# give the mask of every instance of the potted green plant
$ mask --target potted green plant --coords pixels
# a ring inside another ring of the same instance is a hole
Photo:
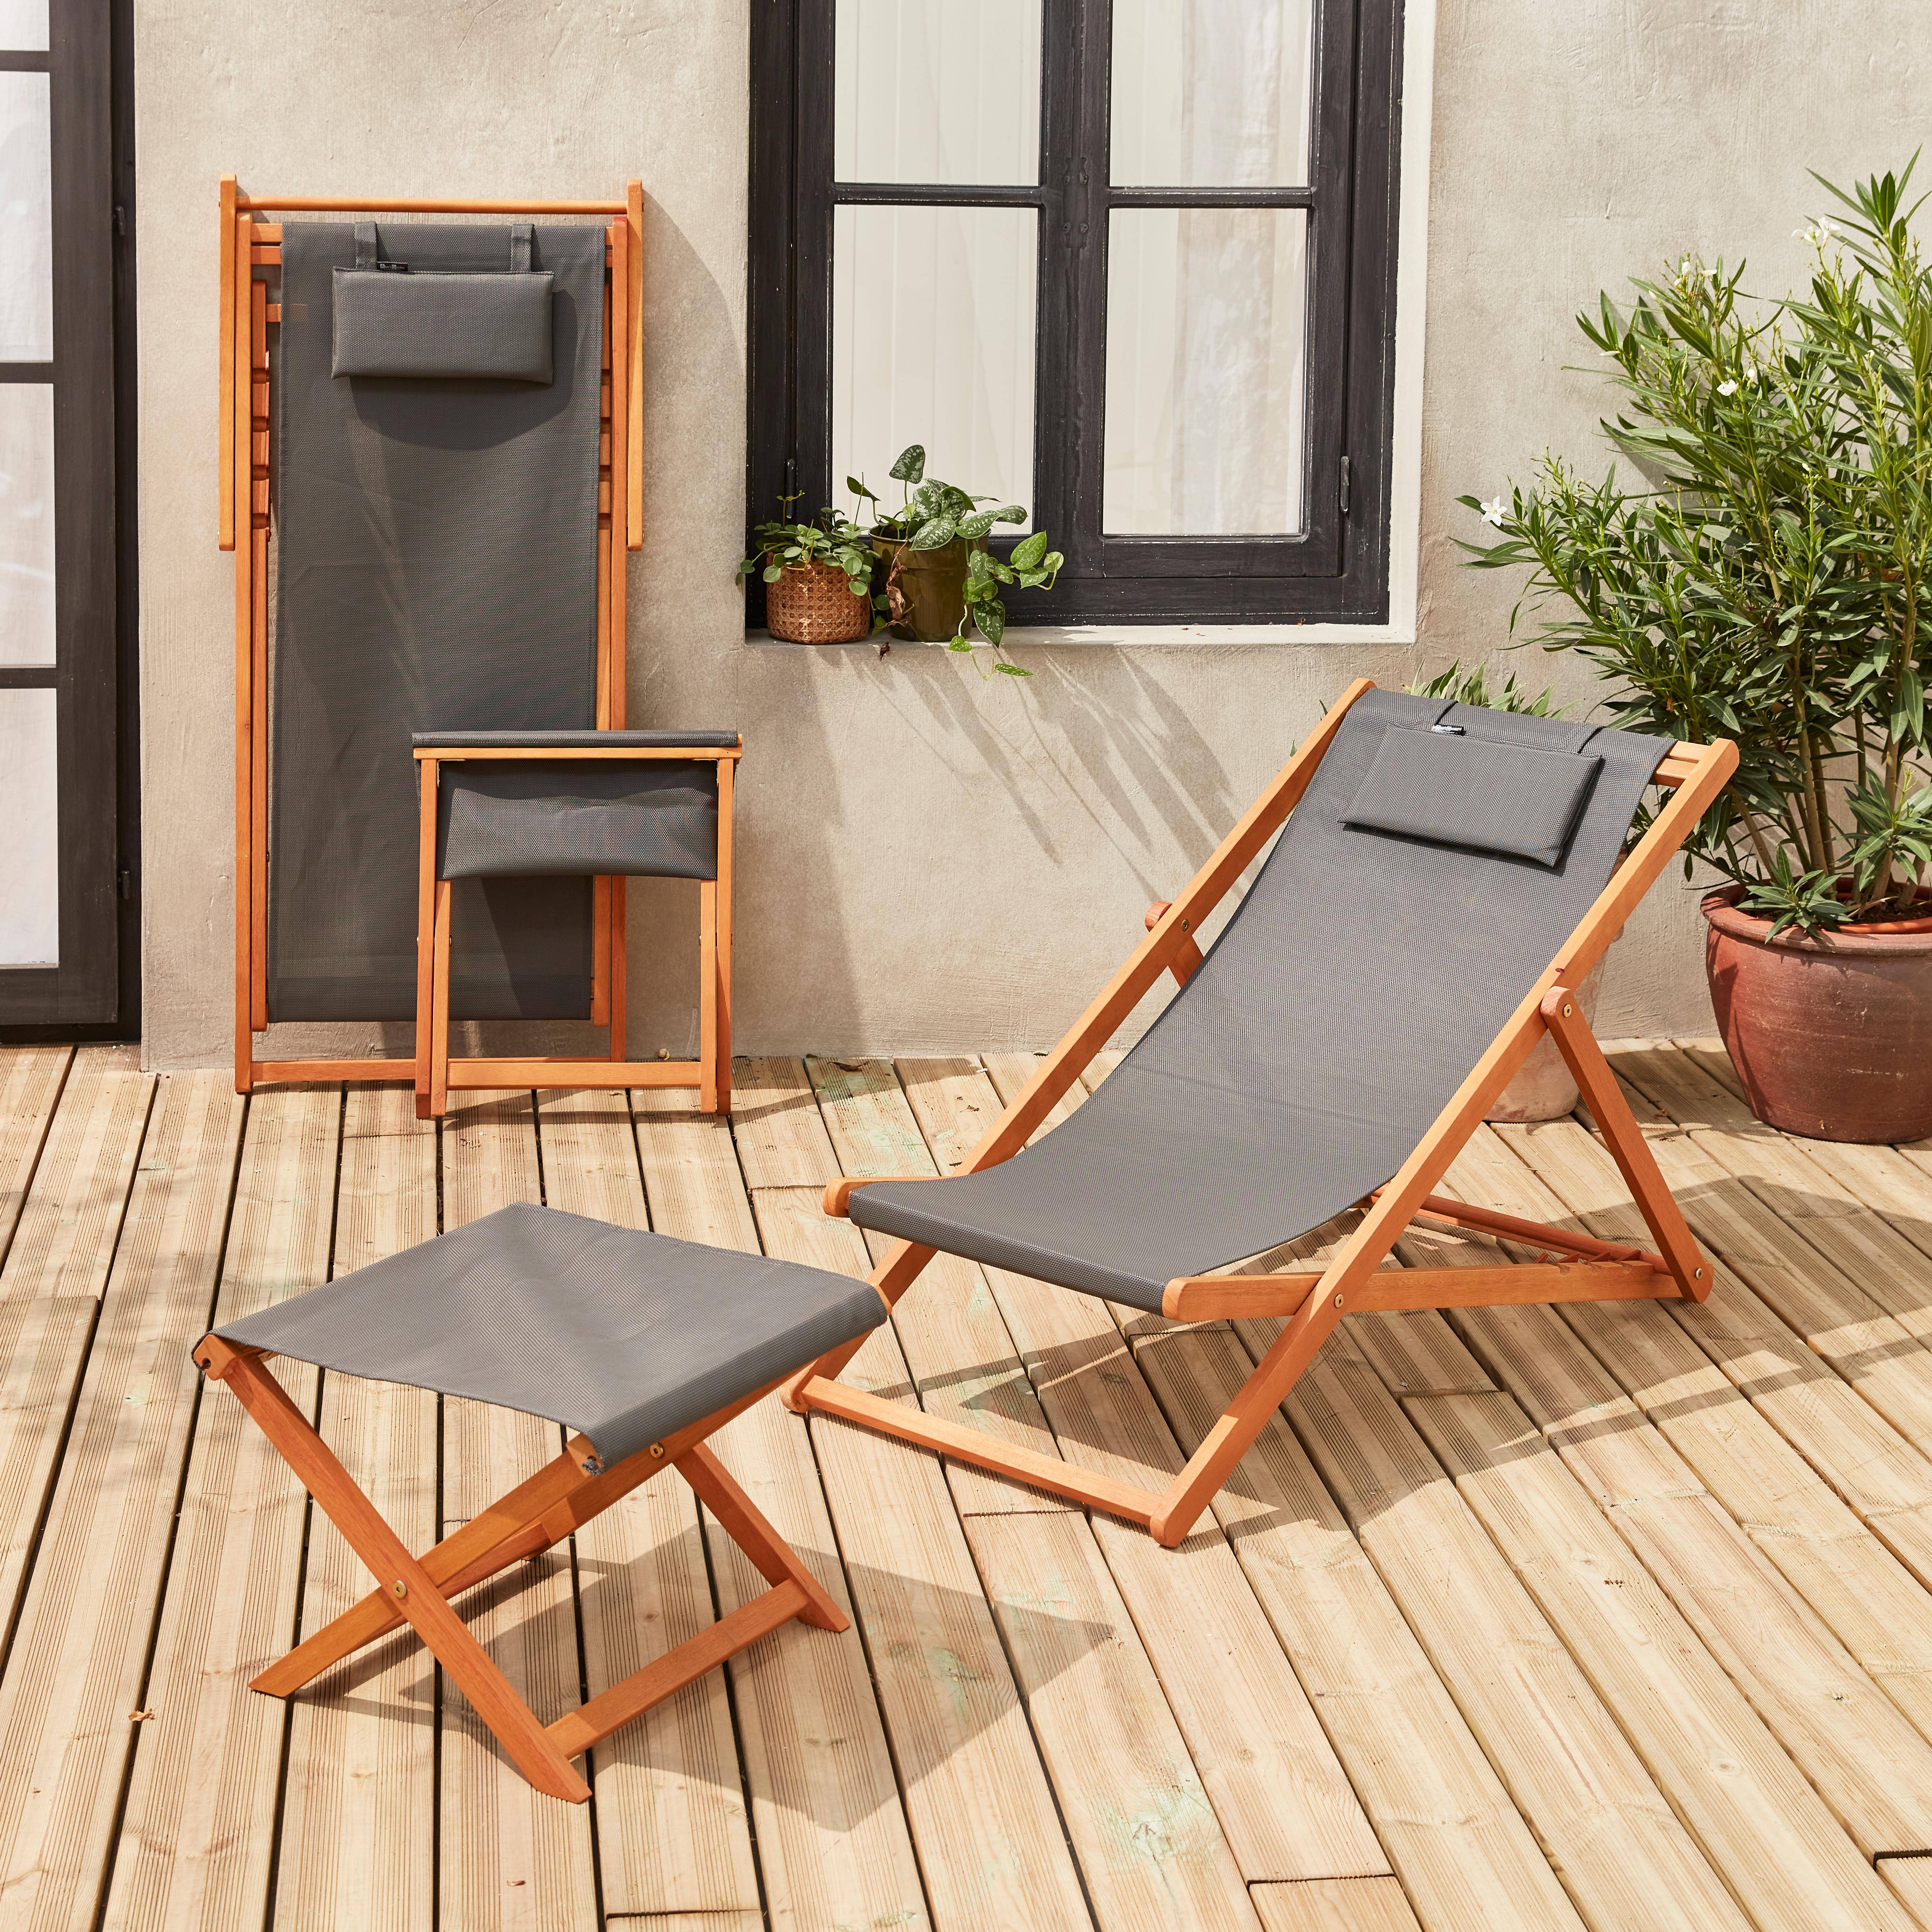
[[[874,612],[873,584],[875,558],[866,530],[830,506],[822,508],[815,522],[788,521],[785,516],[800,498],[795,496],[780,499],[781,518],[754,527],[751,552],[738,566],[736,580],[740,586],[753,571],[758,572],[766,587],[767,628],[776,639],[806,644],[844,643],[865,638],[884,620]]]
[[[1932,1132],[1932,788],[1925,782],[1927,640],[1932,618],[1932,280],[1904,203],[1911,168],[1843,191],[1822,182],[1852,218],[1802,230],[1816,251],[1809,290],[1754,314],[1736,272],[1687,256],[1659,281],[1641,281],[1627,317],[1606,296],[1579,322],[1623,394],[1619,414],[1602,427],[1648,487],[1588,483],[1558,458],[1545,458],[1533,487],[1468,504],[1500,536],[1466,547],[1479,567],[1528,569],[1524,608],[1557,605],[1540,632],[1545,648],[1580,651],[1611,684],[1606,705],[1618,724],[1671,737],[1738,742],[1738,772],[1686,848],[1729,882],[1704,898],[1708,977],[1719,1025],[1753,1108],[1770,1124],[1814,1138],[1903,1141]]]
[[[916,443],[902,452],[889,473],[904,487],[901,508],[888,512],[861,480],[848,478],[848,488],[875,506],[872,545],[886,567],[882,587],[888,625],[894,636],[970,652],[970,625],[993,650],[994,671],[1021,677],[1032,674],[1006,659],[1001,646],[1006,622],[1003,588],[1051,586],[1064,560],[1042,531],[1028,535],[1004,561],[989,550],[986,539],[995,524],[1024,523],[1028,512],[1016,503],[984,509],[992,498],[975,496],[955,485],[925,476],[926,448]]]

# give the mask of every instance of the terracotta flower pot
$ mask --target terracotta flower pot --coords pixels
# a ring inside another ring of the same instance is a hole
[[[1553,1036],[1546,1032],[1484,1118],[1488,1122],[1514,1124],[1539,1123],[1558,1119],[1573,1112],[1580,1099],[1580,1090]],[[1593,1024],[1606,959],[1600,959],[1576,988],[1577,1000],[1586,1021]]]
[[[945,643],[957,634],[964,613],[964,589],[970,548],[985,548],[983,540],[971,544],[962,537],[934,550],[916,550],[908,541],[874,536],[873,548],[886,566],[881,573],[887,598],[888,628],[892,635],[910,641]]]
[[[1910,1141],[1932,1133],[1932,916],[1807,935],[1790,928],[1772,938],[1769,920],[1737,909],[1742,889],[1733,886],[1705,898],[1707,972],[1720,1031],[1754,1112],[1768,1124],[1800,1136],[1863,1144]]]
[[[842,644],[866,638],[870,632],[872,613],[869,599],[852,594],[845,572],[835,565],[816,563],[784,568],[778,579],[766,586],[767,628],[773,638],[806,644]]]

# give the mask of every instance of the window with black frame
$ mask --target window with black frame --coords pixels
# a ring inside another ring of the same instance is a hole
[[[804,513],[844,497],[848,475],[896,501],[886,472],[906,444],[927,446],[927,471],[1000,500],[1024,502],[1067,560],[1054,589],[1024,596],[1015,622],[1380,622],[1387,617],[1401,0],[768,0],[753,10],[748,501],[754,519],[795,494]]]

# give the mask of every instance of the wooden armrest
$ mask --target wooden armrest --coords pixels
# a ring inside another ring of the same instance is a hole
[[[932,1174],[922,1174],[842,1177],[826,1186],[823,1196],[823,1211],[826,1216],[838,1218],[849,1218],[850,1195],[857,1188],[880,1183],[910,1180],[932,1180],[942,1178]]]

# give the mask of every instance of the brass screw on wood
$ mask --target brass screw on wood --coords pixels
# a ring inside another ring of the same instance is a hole
[[[1344,1298],[1342,1293],[1338,1292],[1334,1296],[1334,1305],[1339,1310],[1344,1306]]]
[[[1562,1008],[1562,1016],[1566,1018],[1572,1016],[1573,1009],[1570,1004],[1566,1004]]]
[[[664,1454],[664,1448],[662,1443],[650,1444],[650,1453],[653,1459],[662,1459]]]
[[[394,1582],[392,1586],[394,1594],[400,1600],[407,1598],[407,1587],[405,1580],[399,1579]]]

